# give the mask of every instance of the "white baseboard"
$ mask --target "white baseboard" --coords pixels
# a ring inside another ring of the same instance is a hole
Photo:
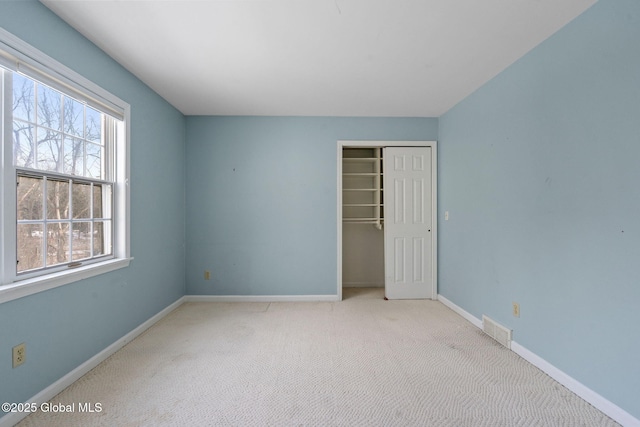
[[[527,361],[541,370],[568,389],[586,401],[617,422],[626,427],[640,427],[640,420],[639,420],[624,410],[581,383],[526,348],[514,341],[511,341],[511,350]],[[458,314],[480,329],[482,329],[482,321],[441,295],[438,295],[438,300]]]
[[[514,341],[511,342],[511,350],[541,370],[564,386],[614,420],[626,427],[640,427],[640,421],[624,410],[581,383],[565,373],[531,351]]]
[[[327,301],[331,302],[340,300],[337,295],[245,295],[186,295],[184,298],[184,302],[322,302]]]
[[[438,293],[438,298],[436,298],[446,306],[455,312],[478,328],[482,330],[482,321],[469,313],[446,298]]]
[[[46,388],[31,398],[27,403],[34,403],[39,406],[44,403],[50,400],[84,375],[134,339],[154,324],[181,305],[186,297],[182,297],[164,309],[118,340]],[[0,419],[0,427],[10,427],[15,425],[28,415],[28,413],[8,413]]]

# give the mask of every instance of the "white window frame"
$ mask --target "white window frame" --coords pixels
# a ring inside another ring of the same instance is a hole
[[[113,257],[106,260],[53,272],[44,272],[40,276],[24,278],[16,274],[16,202],[15,169],[11,163],[13,155],[13,147],[12,130],[5,119],[4,111],[12,111],[11,96],[3,95],[0,103],[2,146],[0,153],[0,173],[2,177],[0,189],[0,304],[6,302],[128,266],[132,259],[130,253],[130,195],[129,184],[130,168],[129,164],[130,116],[130,105],[0,27],[0,64],[13,71],[26,70],[36,79],[63,92],[72,91],[75,97],[79,94],[85,95],[83,101],[97,109],[109,114],[111,113],[123,122],[123,126],[119,126],[115,149],[115,173],[113,223],[114,230]]]

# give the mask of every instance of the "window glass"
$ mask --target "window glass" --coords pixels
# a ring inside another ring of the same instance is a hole
[[[102,158],[103,160],[102,148],[99,144],[87,143],[85,149],[86,147],[86,171],[85,176],[98,179],[103,178]]]
[[[86,121],[85,134],[84,138],[90,141],[100,143],[102,140],[102,125],[101,127],[102,114],[94,109],[87,106],[86,111]]]
[[[17,271],[21,272],[44,267],[43,248],[43,224],[17,224],[17,231],[18,242],[17,249]]]
[[[52,171],[60,171],[61,159],[61,133],[56,131],[41,127],[36,127],[37,139],[37,148],[36,153],[37,159],[36,168],[41,170]]]
[[[51,222],[47,224],[47,237],[46,235],[47,253],[46,264],[50,266],[67,263],[71,262],[70,255],[70,228],[68,222]]]
[[[40,177],[35,177],[19,176],[17,186],[17,220],[40,220],[44,219],[43,208],[43,179]]]
[[[72,260],[75,261],[90,258],[91,256],[91,222],[73,222],[72,239]]]
[[[47,203],[47,219],[58,220],[69,219],[70,210],[69,195],[69,180],[47,179],[46,183]]]
[[[84,113],[85,109],[83,104],[69,97],[65,96],[64,99],[64,114],[63,118],[64,124],[64,132],[69,135],[84,138]]]
[[[76,261],[112,254],[112,226],[111,221],[113,198],[113,185],[109,180],[113,174],[106,169],[106,153],[115,151],[105,148],[115,143],[103,135],[115,135],[115,131],[105,133],[104,127],[110,125],[115,128],[116,120],[68,96],[17,73],[11,73],[15,82],[13,93],[13,159],[17,174],[16,213],[17,222],[16,241],[19,272],[51,267]]]
[[[35,168],[35,127],[26,122],[15,120],[13,123],[13,133],[14,143],[13,158],[15,166],[20,167],[31,168]]]
[[[37,126],[44,127],[56,131],[60,131],[62,123],[61,111],[62,97],[61,93],[43,85],[37,84],[37,101],[36,105],[37,117]]]
[[[71,175],[84,176],[84,142],[83,140],[66,136],[64,139],[64,160],[63,173]]]
[[[19,74],[15,73],[13,75],[13,116],[14,120],[21,120],[29,122],[35,122],[35,82]]]
[[[91,184],[74,182],[72,187],[73,189],[73,219],[91,218]]]

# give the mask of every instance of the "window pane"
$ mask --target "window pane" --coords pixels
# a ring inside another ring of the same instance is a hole
[[[38,161],[37,168],[42,170],[55,171],[62,171],[61,158],[61,133],[38,127],[37,130],[38,141],[37,146],[37,151]]]
[[[86,143],[86,176],[92,178],[102,179],[102,147],[99,145],[91,143]]]
[[[49,223],[47,226],[47,265],[50,266],[70,262],[70,256],[69,223]]]
[[[14,119],[22,119],[30,122],[35,123],[35,96],[34,81],[16,73],[13,73],[13,115]]]
[[[60,180],[48,179],[47,182],[47,219],[69,219],[69,182]]]
[[[93,216],[95,218],[111,218],[111,206],[112,186],[105,184],[101,185],[97,184],[93,188],[93,194],[94,198],[93,203],[93,207],[94,211]]]
[[[72,261],[89,258],[91,257],[91,222],[73,222],[72,241]]]
[[[37,124],[40,126],[45,126],[54,130],[59,131],[61,130],[61,109],[62,95],[60,92],[39,84],[37,87]]]
[[[103,196],[102,185],[94,185],[93,190],[93,218],[103,218]]]
[[[101,123],[102,113],[99,112],[89,107],[86,107],[86,128],[85,139],[92,142],[101,143],[102,139],[101,135],[102,133],[102,128]]]
[[[34,164],[35,162],[34,141],[35,131],[35,127],[24,122],[20,121],[13,121],[14,161],[15,166],[24,167],[35,168]]]
[[[81,103],[71,98],[64,96],[64,132],[81,138],[84,137],[84,104]]]
[[[17,220],[33,220],[44,219],[43,208],[43,179],[23,176],[18,176],[17,197]]]
[[[91,217],[91,184],[79,183],[74,182],[72,186],[72,203],[73,217],[74,219],[89,218]]]
[[[20,272],[43,267],[43,224],[17,224],[17,271]]]
[[[111,240],[111,221],[106,221],[102,222],[94,222],[93,239],[93,245],[94,256],[105,255],[112,253],[112,248],[110,244]]]
[[[84,176],[84,144],[83,140],[68,137],[64,137],[64,173],[67,174],[79,176]]]

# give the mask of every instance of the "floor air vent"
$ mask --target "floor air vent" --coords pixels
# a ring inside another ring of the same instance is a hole
[[[484,315],[483,315],[482,319],[483,325],[483,331],[499,343],[506,347],[510,349],[511,345],[512,335],[512,330],[508,329],[491,319]]]

